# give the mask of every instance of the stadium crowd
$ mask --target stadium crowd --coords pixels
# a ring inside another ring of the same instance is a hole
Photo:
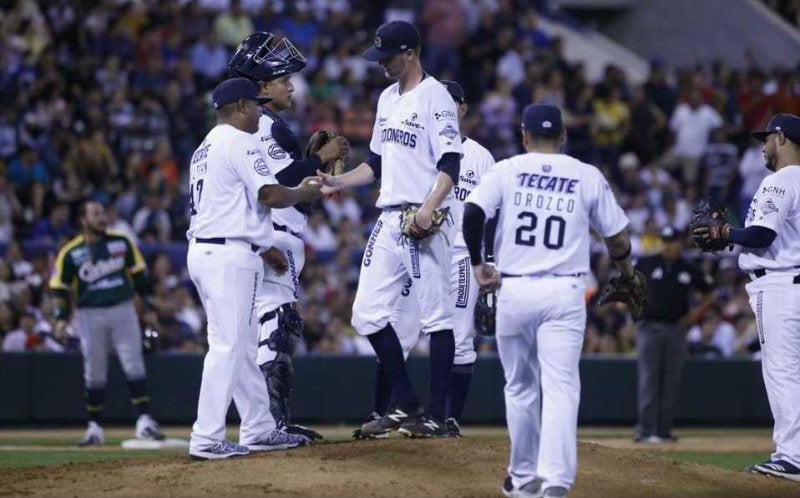
[[[674,70],[665,61],[653,60],[647,82],[634,86],[621,67],[608,66],[601,81],[588,81],[582,65],[563,58],[564,41],[541,30],[531,2],[508,0],[393,0],[385,7],[367,0],[195,0],[190,2],[19,0],[0,14],[0,81],[0,233],[0,329],[4,350],[62,350],[47,334],[53,317],[46,284],[57,248],[76,233],[77,205],[86,198],[107,204],[112,228],[128,233],[144,250],[156,285],[155,312],[146,322],[160,333],[151,347],[171,351],[203,351],[204,318],[185,269],[185,231],[188,225],[186,163],[213,121],[208,92],[226,76],[226,59],[241,39],[256,29],[287,35],[308,59],[308,68],[294,77],[295,105],[286,118],[302,138],[323,127],[343,133],[352,144],[351,166],[365,158],[377,97],[387,83],[380,70],[360,57],[376,26],[388,19],[415,21],[424,36],[423,67],[440,79],[457,79],[464,87],[471,107],[462,131],[490,149],[498,161],[520,151],[518,116],[525,105],[538,100],[557,104],[564,110],[569,134],[568,153],[603,168],[631,220],[635,256],[658,253],[661,228],[668,225],[685,232],[695,200],[709,195],[726,203],[739,220],[765,171],[759,145],[748,140],[746,131],[761,127],[774,111],[800,112],[800,68],[729,68],[722,61]],[[309,219],[306,267],[302,275],[301,311],[305,319],[304,351],[368,355],[372,349],[352,331],[349,320],[365,238],[377,216],[374,204],[378,188],[369,186],[324,202]],[[714,279],[717,302],[700,315],[689,334],[692,353],[712,358],[758,354],[755,326],[733,252],[721,258],[703,258],[688,242],[685,249]],[[635,354],[635,325],[621,309],[589,307],[585,353]],[[607,278],[609,263],[600,240],[592,249],[593,267],[587,299],[591,303],[598,286]],[[493,350],[493,341],[481,337],[480,351]]]

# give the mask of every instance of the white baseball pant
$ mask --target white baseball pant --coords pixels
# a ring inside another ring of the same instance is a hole
[[[453,227],[446,221],[442,226],[442,232],[421,240],[407,239],[401,233],[401,210],[384,210],[378,219],[369,238],[362,263],[358,288],[353,306],[352,324],[359,334],[368,335],[378,332],[390,323],[393,309],[409,277],[418,290],[415,294],[420,311],[420,330],[425,333],[453,329],[452,307],[450,303],[450,267],[452,252],[447,239],[453,240]]]
[[[249,243],[229,240],[225,245],[198,243],[192,239],[189,246],[187,264],[190,276],[198,292],[207,316],[209,350],[205,357],[198,403],[198,415],[191,434],[190,447],[200,449],[224,439],[226,415],[232,398],[235,402],[241,419],[239,442],[244,445],[256,442],[276,427],[269,410],[269,401],[266,384],[256,362],[257,342],[257,322],[254,316],[254,303],[263,275],[263,263],[259,255],[253,252]]]
[[[797,275],[797,270],[790,272],[771,272],[754,280],[746,285],[751,307],[756,316],[757,325],[762,354],[762,373],[770,407],[774,419],[773,440],[776,448],[770,460],[784,459],[800,468],[800,283],[793,283]]]
[[[511,454],[508,472],[515,486],[521,486],[536,478],[543,479],[543,488],[554,486],[572,487],[577,469],[577,419],[580,394],[579,361],[583,343],[586,319],[586,311],[584,299],[585,285],[579,277],[506,277],[497,293],[497,346],[505,376],[506,415],[511,445]]]
[[[450,275],[451,292],[449,300],[453,313],[455,345],[454,365],[466,365],[475,363],[477,356],[474,346],[475,331],[474,326],[474,310],[480,290],[472,272],[468,252],[460,249],[453,253]],[[416,294],[418,285],[414,285],[413,279],[409,279],[405,284],[393,308],[390,321],[397,334],[406,357],[417,343],[420,337],[420,310]]]

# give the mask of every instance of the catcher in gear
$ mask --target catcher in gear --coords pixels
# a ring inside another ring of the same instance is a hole
[[[708,252],[715,253],[726,248],[732,249],[733,246],[730,240],[730,230],[732,226],[727,220],[728,216],[728,209],[722,204],[712,199],[704,199],[699,202],[693,210],[693,217],[690,225],[690,229],[694,243],[704,252]]]
[[[291,360],[296,341],[301,337],[303,326],[296,304],[299,294],[299,276],[304,264],[305,255],[302,237],[305,230],[307,217],[313,208],[310,204],[299,204],[288,208],[271,210],[271,221],[274,232],[274,247],[262,255],[265,262],[264,281],[255,303],[260,328],[259,337],[258,363],[267,383],[270,399],[270,410],[278,426],[291,433],[299,434],[310,440],[321,439],[320,435],[311,429],[291,423],[290,402],[293,386],[293,369]],[[298,139],[279,113],[292,107],[294,87],[290,76],[306,67],[306,59],[288,38],[276,39],[271,32],[256,32],[245,38],[228,62],[229,72],[233,75],[244,77],[258,84],[261,97],[273,99],[263,107],[256,141],[270,171],[282,186],[293,187],[325,165],[343,162],[349,151],[349,144],[344,137],[326,134],[326,140],[312,137],[307,156],[303,157]]]

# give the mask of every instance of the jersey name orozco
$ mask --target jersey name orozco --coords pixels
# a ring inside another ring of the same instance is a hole
[[[481,207],[488,217],[500,207],[497,232],[500,240],[494,251],[498,268],[501,272],[516,275],[535,275],[544,274],[569,275],[589,272],[590,228],[604,237],[616,235],[628,225],[628,219],[616,200],[610,186],[598,169],[564,154],[527,153],[498,162],[484,177],[467,200]]]
[[[398,82],[390,86],[380,95],[370,147],[371,151],[381,156],[381,187],[377,207],[383,207],[405,203],[422,203],[429,193],[438,172],[436,168],[438,162],[444,154],[453,152],[461,155],[462,151],[456,105],[444,86],[433,77],[425,76],[421,82],[411,90],[400,95]]]

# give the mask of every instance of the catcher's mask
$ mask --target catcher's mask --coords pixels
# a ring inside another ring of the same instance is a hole
[[[306,67],[307,61],[300,51],[285,37],[276,42],[273,34],[269,32],[256,32],[245,38],[228,61],[229,76],[239,76],[247,78],[255,82],[273,80],[288,74],[296,73]]]

